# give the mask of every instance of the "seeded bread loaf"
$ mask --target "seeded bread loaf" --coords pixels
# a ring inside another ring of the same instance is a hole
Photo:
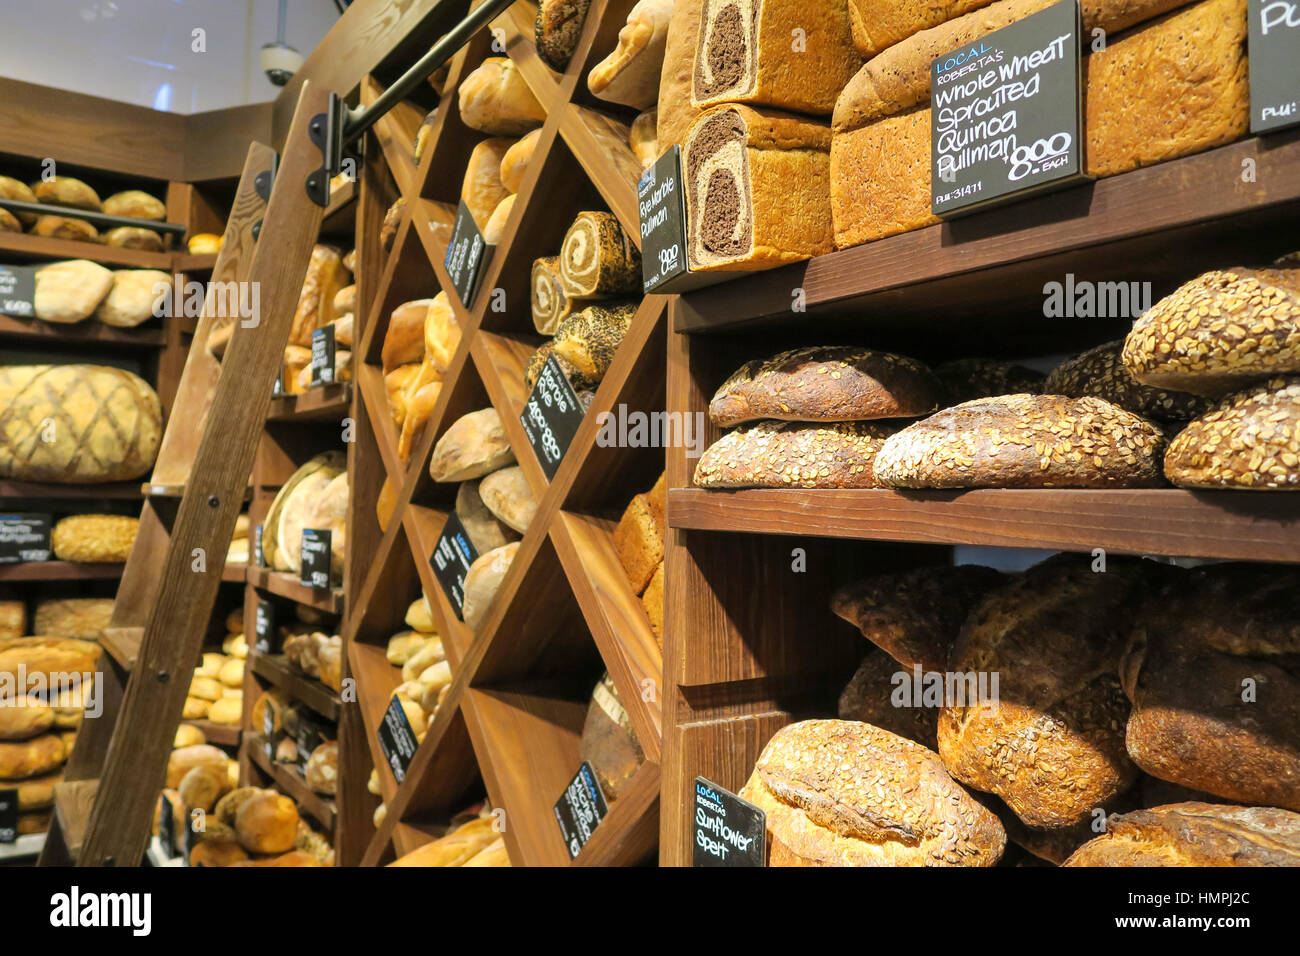
[[[812,720],[791,724],[776,733],[764,749],[740,795],[766,811],[769,866],[993,866],[1002,855],[1006,835],[996,817],[979,804],[948,775],[937,755],[916,743],[867,724],[833,720]]]
[[[954,360],[934,366],[933,371],[944,387],[947,398],[945,405],[956,405],[979,398],[1022,393],[1035,394],[1043,391],[1044,374],[1024,366],[992,359],[974,357]]]
[[[622,516],[613,533],[613,541],[620,561],[635,592],[639,595],[643,593],[664,557],[664,528],[651,509],[646,495],[640,494],[634,497]]]
[[[557,72],[565,72],[576,46],[590,5],[590,0],[540,0],[535,24],[534,38],[539,58]]]
[[[51,532],[51,546],[56,558],[64,561],[88,563],[124,563],[129,556],[138,531],[139,519],[129,516],[88,514],[71,516],[59,520]]]
[[[1006,582],[1005,577],[994,569],[978,565],[920,567],[904,572],[873,576],[838,589],[831,597],[831,611],[857,627],[866,638],[906,668],[918,665],[926,672],[947,670],[949,654],[967,617],[986,595]]]
[[[1187,802],[1110,816],[1106,833],[1081,846],[1063,865],[1071,867],[1179,867],[1300,866],[1300,814],[1270,807],[1240,807]]]
[[[891,656],[873,647],[863,659],[852,677],[839,696],[837,712],[839,718],[848,721],[861,721],[917,743],[931,750],[937,750],[937,727],[939,706],[926,704],[924,700],[907,700],[905,705],[895,704],[894,693],[898,686],[898,675],[902,674],[905,681],[912,678]]]
[[[1049,374],[1042,388],[1043,393],[1073,397],[1091,395],[1149,419],[1184,421],[1204,413],[1211,406],[1207,400],[1187,392],[1170,390],[1142,384],[1136,380],[1121,359],[1122,339],[1091,349],[1061,364]]]
[[[1145,603],[1132,628],[1120,672],[1125,692],[1134,705],[1127,726],[1127,749],[1134,762],[1150,775],[1230,800],[1300,810],[1300,680],[1294,664],[1300,654],[1300,571],[1293,567],[1241,563],[1206,566],[1168,584]]]
[[[1214,409],[1188,424],[1171,442],[1164,460],[1164,473],[1170,482],[1181,487],[1263,490],[1300,489],[1300,377],[1270,379],[1223,399]]]
[[[885,486],[917,488],[1012,487],[1151,487],[1160,485],[1164,437],[1152,423],[1101,399],[1021,394],[974,400],[942,411],[895,434],[886,441],[875,459],[875,477]]]
[[[764,421],[741,427],[725,435],[706,450],[697,464],[693,483],[704,488],[785,487],[812,488],[881,488],[874,471],[874,462],[886,439],[897,430],[897,425],[886,422],[852,422],[819,424]]]
[[[590,305],[561,322],[557,327],[552,342],[554,353],[569,362],[587,382],[596,383],[602,380],[611,365],[636,312],[637,306],[633,303],[613,305]]]
[[[566,359],[555,353],[553,342],[547,341],[530,356],[525,368],[524,380],[525,388],[531,391],[535,385],[548,358],[554,354],[562,372],[576,392],[597,388],[599,383],[586,378]]]
[[[495,408],[489,407],[465,415],[455,421],[438,440],[434,447],[429,466],[430,477],[439,482],[454,482],[481,477],[499,469],[515,463],[516,459],[505,433],[500,417]]]
[[[710,420],[724,428],[759,419],[775,419],[791,421],[841,421],[909,417],[927,414],[939,406],[941,395],[940,384],[922,363],[903,356],[849,346],[803,348],[782,352],[769,359],[751,361],[729,376],[712,398],[709,408]]]

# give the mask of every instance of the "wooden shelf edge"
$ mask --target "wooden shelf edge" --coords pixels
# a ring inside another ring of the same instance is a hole
[[[125,564],[117,563],[82,563],[54,560],[40,562],[24,562],[9,564],[0,564],[0,582],[58,581],[65,580],[109,580],[121,578]]]
[[[291,667],[282,655],[268,655],[254,652],[248,656],[248,665],[254,674],[290,694],[293,698],[306,705],[319,714],[332,721],[338,721],[341,704],[337,694],[323,684]]]
[[[272,571],[265,568],[249,567],[247,581],[253,586],[300,604],[306,605],[334,615],[342,615],[344,607],[344,593],[342,588],[313,588],[302,584],[296,576],[289,572]]]

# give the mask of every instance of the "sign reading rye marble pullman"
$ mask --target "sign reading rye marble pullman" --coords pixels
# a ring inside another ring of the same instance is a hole
[[[1248,0],[1249,42],[1249,78],[1251,109],[1250,131],[1257,133],[1300,124],[1300,4],[1300,0]]]
[[[459,205],[449,242],[445,265],[460,300],[468,309],[472,306],[481,277],[494,248],[487,245],[472,215],[462,199]]]
[[[673,145],[643,173],[638,183],[638,199],[642,254],[643,292],[649,293],[687,273],[686,256],[686,220],[683,191],[681,187],[680,146]]]
[[[457,616],[463,618],[463,603],[465,595],[465,580],[471,566],[479,556],[458,516],[451,512],[446,521],[436,546],[429,560],[432,568]]]
[[[694,782],[693,821],[693,867],[765,867],[765,814],[763,810],[703,777],[697,777]]]
[[[520,419],[527,438],[549,480],[554,478],[567,448],[572,441],[585,415],[585,409],[554,356],[550,355],[547,359],[529,396]]]
[[[18,317],[34,317],[35,273],[37,267],[0,265],[0,314]]]
[[[932,212],[941,218],[968,213],[992,204],[1083,180],[1081,120],[1080,19],[1078,0],[1063,1],[934,60],[931,66]]]
[[[608,803],[589,763],[584,761],[580,766],[577,773],[553,808],[560,831],[571,858],[576,858],[585,844],[589,841],[594,830],[608,813]]]
[[[50,538],[52,515],[44,513],[0,513],[0,564],[47,561],[50,557]]]

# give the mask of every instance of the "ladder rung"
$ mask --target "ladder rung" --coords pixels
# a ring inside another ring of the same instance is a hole
[[[144,636],[144,628],[139,626],[109,627],[104,629],[100,637],[100,644],[124,670],[130,671],[133,667]]]

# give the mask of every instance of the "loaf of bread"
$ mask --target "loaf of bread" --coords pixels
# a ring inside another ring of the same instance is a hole
[[[465,578],[465,592],[462,607],[462,617],[466,625],[475,631],[486,616],[519,547],[519,542],[513,542],[482,554],[471,566]]]
[[[47,733],[25,740],[0,740],[0,781],[20,780],[50,773],[62,764],[67,756],[67,749],[61,737],[54,733]]]
[[[235,826],[239,843],[250,852],[266,854],[284,853],[294,848],[299,818],[294,802],[290,798],[269,790],[261,790],[247,797],[239,806],[235,816]]]
[[[489,217],[487,222],[483,229],[483,238],[486,245],[495,246],[501,242],[515,202],[515,194],[509,194],[502,199]]]
[[[403,303],[395,308],[390,316],[388,326],[385,332],[381,354],[382,365],[386,373],[402,365],[421,362],[425,350],[424,339],[425,322],[430,307],[434,300],[426,298]]]
[[[1300,372],[1300,266],[1279,264],[1267,269],[1232,268],[1204,273],[1157,302],[1136,321],[1123,345],[1123,362],[1136,379],[1151,386],[1217,396],[1244,387],[1266,375]]]
[[[566,360],[589,382],[597,383],[604,378],[630,326],[637,307],[634,303],[613,305],[590,305],[562,321],[556,328],[552,344],[555,354]]]
[[[155,309],[162,294],[170,287],[171,275],[159,270],[119,270],[112,273],[112,284],[107,294],[99,304],[94,313],[95,318],[109,326],[130,328],[137,326],[161,313]]]
[[[662,649],[665,612],[664,582],[665,568],[664,563],[660,561],[641,596],[641,603],[645,610],[658,644]]]
[[[694,484],[703,488],[784,487],[815,488],[880,488],[874,472],[874,462],[885,440],[897,430],[897,425],[885,422],[812,423],[761,421],[734,430],[713,443],[700,458],[694,473]]]
[[[103,235],[102,240],[105,245],[116,248],[121,248],[152,252],[164,252],[164,243],[161,235],[154,230],[141,227],[118,227],[109,231]]]
[[[387,372],[384,377],[387,398],[395,425],[400,428],[405,420],[407,390],[420,374],[423,363],[407,363]]]
[[[499,177],[504,187],[511,193],[518,193],[541,135],[541,130],[537,129],[523,136],[508,149],[502,159],[499,170]]]
[[[531,310],[535,328],[541,335],[553,335],[560,322],[572,314],[574,303],[565,292],[560,272],[558,255],[535,259],[531,271]]]
[[[643,171],[656,161],[660,154],[657,137],[658,113],[657,109],[652,108],[641,113],[635,118],[629,129],[628,144],[640,165]]]
[[[0,175],[0,198],[35,204],[38,200],[31,188],[24,183],[11,177]],[[35,213],[18,213],[14,216],[23,224],[30,226],[36,221],[37,217]]]
[[[139,527],[139,518],[117,515],[86,514],[67,517],[57,521],[51,533],[51,546],[56,558],[64,561],[88,563],[123,563],[129,557]]]
[[[28,634],[26,606],[22,600],[0,600],[0,640],[4,640],[21,637]]]
[[[725,380],[710,401],[709,419],[724,428],[759,419],[826,422],[920,416],[934,411],[944,397],[939,382],[921,362],[903,356],[848,346],[802,348],[783,352],[768,359],[749,361]]]
[[[988,5],[992,0],[931,0],[925,3],[908,2],[900,3],[889,0],[849,0],[848,8],[852,37],[856,49],[863,58],[872,58],[887,48],[920,31]]]
[[[455,504],[455,512],[465,529],[476,552],[480,555],[518,539],[518,533],[495,516],[482,499],[479,480],[465,480],[458,486]]]
[[[20,697],[16,701],[0,706],[0,741],[12,741],[25,740],[48,731],[53,727],[55,719],[54,709],[36,697]]]
[[[1193,421],[1172,440],[1164,461],[1164,474],[1171,483],[1184,487],[1262,490],[1293,490],[1300,487],[1300,376],[1272,378],[1225,398],[1212,410]]]
[[[673,0],[638,0],[628,14],[625,25],[620,29],[616,48],[590,70],[588,77],[588,88],[596,98],[641,110],[652,108],[657,101],[669,22],[673,9]]]
[[[102,209],[105,214],[150,220],[161,221],[166,218],[166,207],[164,203],[153,196],[141,190],[126,190],[112,195],[103,201]]]
[[[199,233],[189,237],[187,244],[187,250],[192,255],[214,255],[218,253],[224,241],[224,236],[208,233]]]
[[[441,394],[442,381],[432,381],[416,389],[406,400],[406,410],[397,446],[398,456],[402,462],[407,462],[412,447],[431,415]]]
[[[340,251],[330,246],[317,244],[313,249],[294,316],[289,339],[290,344],[310,348],[312,333],[332,320],[332,304],[338,290],[350,283],[349,273],[342,265]]]
[[[494,407],[489,407],[465,415],[455,421],[442,435],[434,446],[429,467],[430,476],[437,482],[456,482],[481,477],[499,469],[515,463],[516,459],[505,433],[500,416]]]
[[[307,786],[314,792],[333,796],[337,791],[338,765],[338,742],[326,742],[319,746],[309,755],[304,774]]]
[[[842,720],[863,722],[917,743],[931,750],[937,750],[937,729],[939,706],[932,706],[923,700],[909,700],[903,705],[894,703],[893,695],[900,680],[910,680],[912,676],[901,669],[899,663],[880,650],[873,648],[866,655],[838,698],[837,715]]]
[[[483,503],[492,514],[503,523],[521,534],[526,531],[537,509],[537,502],[520,466],[516,465],[497,470],[483,477],[479,483],[478,492]]]
[[[1102,399],[1020,394],[975,400],[944,410],[904,429],[886,440],[875,460],[875,477],[885,486],[915,488],[1012,487],[1154,487],[1162,483],[1160,465],[1164,449],[1164,435],[1155,425]]]
[[[70,598],[66,599],[45,599],[37,602],[34,613],[33,633],[49,637],[66,638],[88,641],[97,641],[111,620],[115,601],[111,598]]]
[[[631,501],[613,532],[613,541],[616,552],[634,591],[639,595],[645,590],[664,557],[664,529],[661,516],[657,517],[652,510],[647,495],[638,494]]]
[[[961,629],[973,609],[991,592],[1005,583],[1004,576],[994,569],[978,565],[920,567],[907,571],[873,576],[840,588],[831,596],[831,609],[835,614],[858,627],[862,635],[906,668],[920,666],[923,672],[947,672],[949,655]]]
[[[1095,347],[1061,364],[1048,375],[1042,387],[1043,393],[1073,397],[1095,396],[1143,417],[1165,421],[1183,421],[1204,413],[1211,406],[1207,400],[1187,392],[1169,390],[1139,383],[1121,360],[1122,339]]]
[[[492,214],[501,201],[510,193],[501,180],[500,172],[502,161],[515,140],[503,138],[488,138],[476,144],[470,155],[462,185],[461,197],[480,231],[484,230]]]
[[[620,796],[645,759],[644,753],[633,731],[631,721],[612,678],[606,672],[593,690],[583,728],[579,749],[580,760],[589,764],[607,801],[612,802]]]
[[[31,678],[41,674],[47,686],[58,681],[57,675],[92,673],[97,670],[101,652],[99,645],[88,641],[40,636],[30,636],[0,640],[0,679],[7,678],[12,681],[17,681],[21,672]]]
[[[397,232],[404,218],[406,206],[406,197],[399,197],[387,210],[381,226],[380,237],[381,248],[386,252],[390,251],[394,243]]]
[[[492,817],[479,817],[461,826],[444,836],[422,846],[390,863],[390,867],[456,867],[461,866],[495,843],[499,837]]]
[[[113,273],[97,263],[82,259],[54,263],[36,270],[35,277],[34,313],[36,317],[45,321],[61,323],[77,323],[91,316],[113,287]]]
[[[567,359],[555,352],[553,341],[548,341],[538,348],[530,357],[525,367],[524,376],[525,388],[530,391],[534,388],[543,368],[550,357],[554,356],[561,371],[577,393],[595,389],[600,384],[584,375]]]
[[[278,491],[263,523],[262,546],[263,555],[269,567],[281,570],[290,570],[293,566],[293,553],[300,556],[302,520],[310,515],[310,506],[320,498],[333,480],[341,475],[346,475],[346,457],[342,452],[330,451],[316,456],[296,470]],[[299,502],[292,510],[287,507],[294,498]],[[341,490],[336,487],[335,495]]]
[[[63,781],[63,771],[57,771],[39,777],[29,778],[18,783],[17,787],[19,812],[24,813],[53,808],[55,787]]]
[[[462,122],[471,128],[492,136],[519,136],[541,125],[546,120],[546,113],[512,60],[507,57],[488,57],[460,83],[458,90],[459,111]]]
[[[1271,807],[1243,807],[1187,802],[1109,816],[1105,833],[1080,847],[1063,865],[1073,867],[1240,867],[1245,866],[1300,867],[1300,814]]]
[[[80,179],[68,176],[54,176],[32,184],[32,189],[38,201],[42,203],[77,208],[97,212],[102,210],[101,201],[96,191]]]
[[[998,820],[951,779],[937,755],[918,744],[865,723],[831,720],[808,720],[784,727],[770,739],[740,795],[766,811],[769,866],[993,866],[1002,855],[1006,836]]]
[[[6,209],[0,208],[0,232],[18,233],[22,233],[22,226],[19,220],[11,213]]]
[[[704,0],[675,0],[667,32],[663,67],[661,73],[657,106],[658,117],[656,135],[660,152],[684,143],[686,134],[700,112],[691,102],[695,67],[695,53],[698,42]]]
[[[215,746],[205,744],[174,749],[169,756],[166,772],[166,787],[176,789],[188,773],[195,768],[204,767],[211,769],[217,775],[224,779],[229,758],[225,753]]]
[[[830,115],[840,92],[862,65],[862,58],[853,45],[847,0],[814,0],[798,4],[765,2],[761,0],[705,0],[695,56],[691,97],[694,108],[705,108],[725,103],[751,103],[816,115]]]
[[[99,235],[97,229],[83,220],[53,215],[41,215],[29,232],[38,237],[88,242],[99,242]]]
[[[597,211],[580,212],[566,233],[559,257],[560,274],[567,296],[572,299],[588,299],[639,292],[641,279],[641,255],[613,214]]]
[[[972,787],[999,795],[1028,826],[1047,828],[1069,827],[1089,818],[1094,810],[1131,786],[1138,774],[1124,747],[1124,730],[1129,708],[1117,675],[1126,625],[1147,582],[1145,562],[1122,563],[1113,557],[1106,572],[1093,572],[1087,556],[1061,554],[1042,562],[987,596],[968,618],[949,657],[946,670],[966,677],[949,692],[938,725],[939,752],[952,775]],[[991,674],[999,675],[996,691],[991,685]]]
[[[687,260],[691,270],[750,270],[775,267],[826,253],[834,248],[830,194],[830,129],[815,120],[734,104],[714,107],[699,116],[684,137],[682,163],[688,227]]]
[[[591,0],[540,0],[534,31],[534,40],[539,58],[556,72],[565,72],[580,37]]]
[[[198,698],[187,696],[183,706],[182,718],[188,720],[195,720],[206,719],[211,707],[211,701],[205,700]]]

